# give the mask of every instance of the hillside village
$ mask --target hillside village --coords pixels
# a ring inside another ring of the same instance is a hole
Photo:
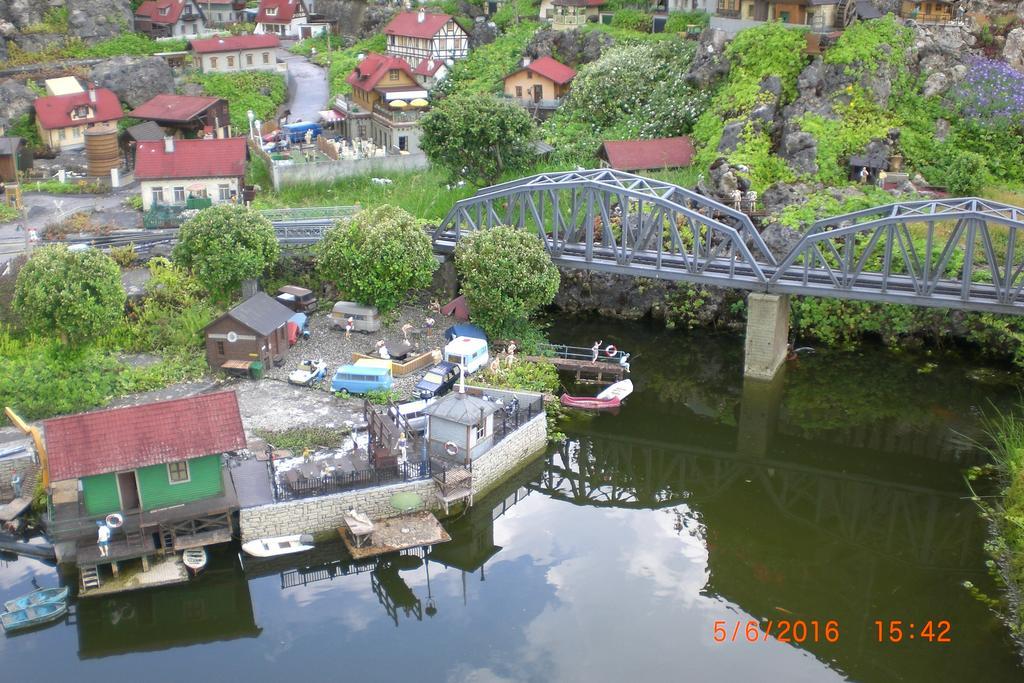
[[[339,535],[354,560],[444,543],[443,521],[494,491],[580,423],[577,410],[617,410],[633,389],[631,365],[659,365],[653,354],[634,356],[609,334],[589,341],[551,339],[548,329],[572,316],[648,322],[667,330],[711,329],[746,335],[739,365],[745,381],[772,381],[813,344],[845,352],[873,342],[899,353],[953,349],[1018,374],[1024,366],[1019,229],[1024,192],[1024,6],[1005,0],[431,0],[417,3],[353,0],[10,0],[0,10],[0,399],[11,422],[0,434],[23,454],[0,460],[0,508],[13,532],[42,525],[81,596],[189,581],[189,550],[288,537],[305,547]],[[1024,503],[1018,454],[987,470],[1006,500],[983,510],[993,522],[992,570],[1011,597],[1024,581],[1024,540],[1011,517]],[[393,516],[414,529],[404,546],[381,530]],[[1012,597],[999,609],[1019,641],[1023,621]],[[1019,444],[996,429],[994,450],[1013,454]],[[575,396],[567,386],[612,385],[597,396]],[[108,546],[94,537],[105,524],[116,532]]]

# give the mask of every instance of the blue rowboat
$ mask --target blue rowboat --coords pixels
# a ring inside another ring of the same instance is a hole
[[[6,611],[11,612],[42,604],[58,602],[66,600],[69,594],[69,587],[53,588],[39,589],[29,594],[4,603],[4,607]]]
[[[7,633],[26,629],[59,619],[67,613],[68,606],[65,601],[53,603],[45,603],[22,609],[0,614],[0,622]]]

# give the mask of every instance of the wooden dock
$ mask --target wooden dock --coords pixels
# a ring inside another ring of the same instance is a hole
[[[179,556],[175,554],[170,554],[148,563],[145,567],[138,565],[121,568],[117,575],[113,577],[104,577],[101,585],[94,587],[79,587],[79,597],[91,597],[111,594],[126,591],[136,590],[187,582],[189,578],[187,571]]]
[[[525,360],[535,362],[548,362],[552,364],[560,371],[574,372],[576,383],[610,384],[622,380],[626,374],[624,368],[616,363],[601,361],[594,362],[588,359],[565,358],[542,356],[527,356]]]
[[[429,546],[452,540],[432,513],[425,510],[373,522],[375,527],[367,544],[358,546],[346,527],[339,527],[338,531],[352,559],[359,560],[416,547]]]

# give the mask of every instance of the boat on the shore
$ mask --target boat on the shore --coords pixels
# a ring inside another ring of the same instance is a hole
[[[632,393],[633,387],[631,380],[627,379],[614,383],[594,397],[573,396],[566,393],[561,395],[560,400],[561,404],[566,407],[584,410],[612,410],[620,407],[622,401]]]
[[[54,603],[66,600],[69,594],[69,587],[54,588],[38,589],[28,594],[12,600],[6,601],[4,604],[5,611],[12,612],[25,609],[42,604]]]
[[[29,607],[0,614],[0,621],[6,633],[23,630],[54,621],[64,616],[67,612],[68,607],[66,601],[39,604]]]
[[[293,535],[253,540],[242,544],[242,548],[245,553],[255,557],[270,557],[307,551],[314,547],[314,541],[312,536],[307,534],[297,535]]]
[[[182,561],[191,576],[197,576],[206,566],[208,558],[205,548],[201,547],[183,550]]]

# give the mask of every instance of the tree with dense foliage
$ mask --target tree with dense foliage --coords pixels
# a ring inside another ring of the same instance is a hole
[[[126,296],[121,280],[120,270],[113,260],[98,250],[70,251],[65,245],[54,245],[37,249],[18,274],[12,307],[29,330],[43,334],[57,334],[65,344],[76,345],[100,336],[118,323],[123,315]]]
[[[521,106],[500,99],[494,96],[458,94],[445,98],[424,117],[421,123],[423,133],[420,144],[432,163],[445,168],[453,179],[464,179],[478,185],[490,185],[498,181],[505,172],[524,170],[534,161],[535,155],[532,143],[537,139],[538,132],[531,118]]]
[[[456,266],[473,320],[481,326],[492,336],[501,337],[521,327],[537,310],[553,301],[560,283],[560,276],[542,242],[534,235],[510,226],[499,226],[492,229],[477,231],[461,239],[456,249]]]
[[[326,233],[316,248],[317,267],[324,278],[334,283],[345,296],[362,304],[376,306],[381,313],[388,313],[399,306],[411,290],[421,289],[430,285],[433,272],[437,266],[430,239],[424,229],[421,221],[399,207],[383,205],[361,211],[349,220],[340,221]]]
[[[220,204],[204,209],[181,226],[174,254],[175,262],[190,271],[216,301],[227,302],[236,296],[244,279],[260,277],[277,259],[280,251],[273,225],[260,214],[245,207],[228,204]]]

